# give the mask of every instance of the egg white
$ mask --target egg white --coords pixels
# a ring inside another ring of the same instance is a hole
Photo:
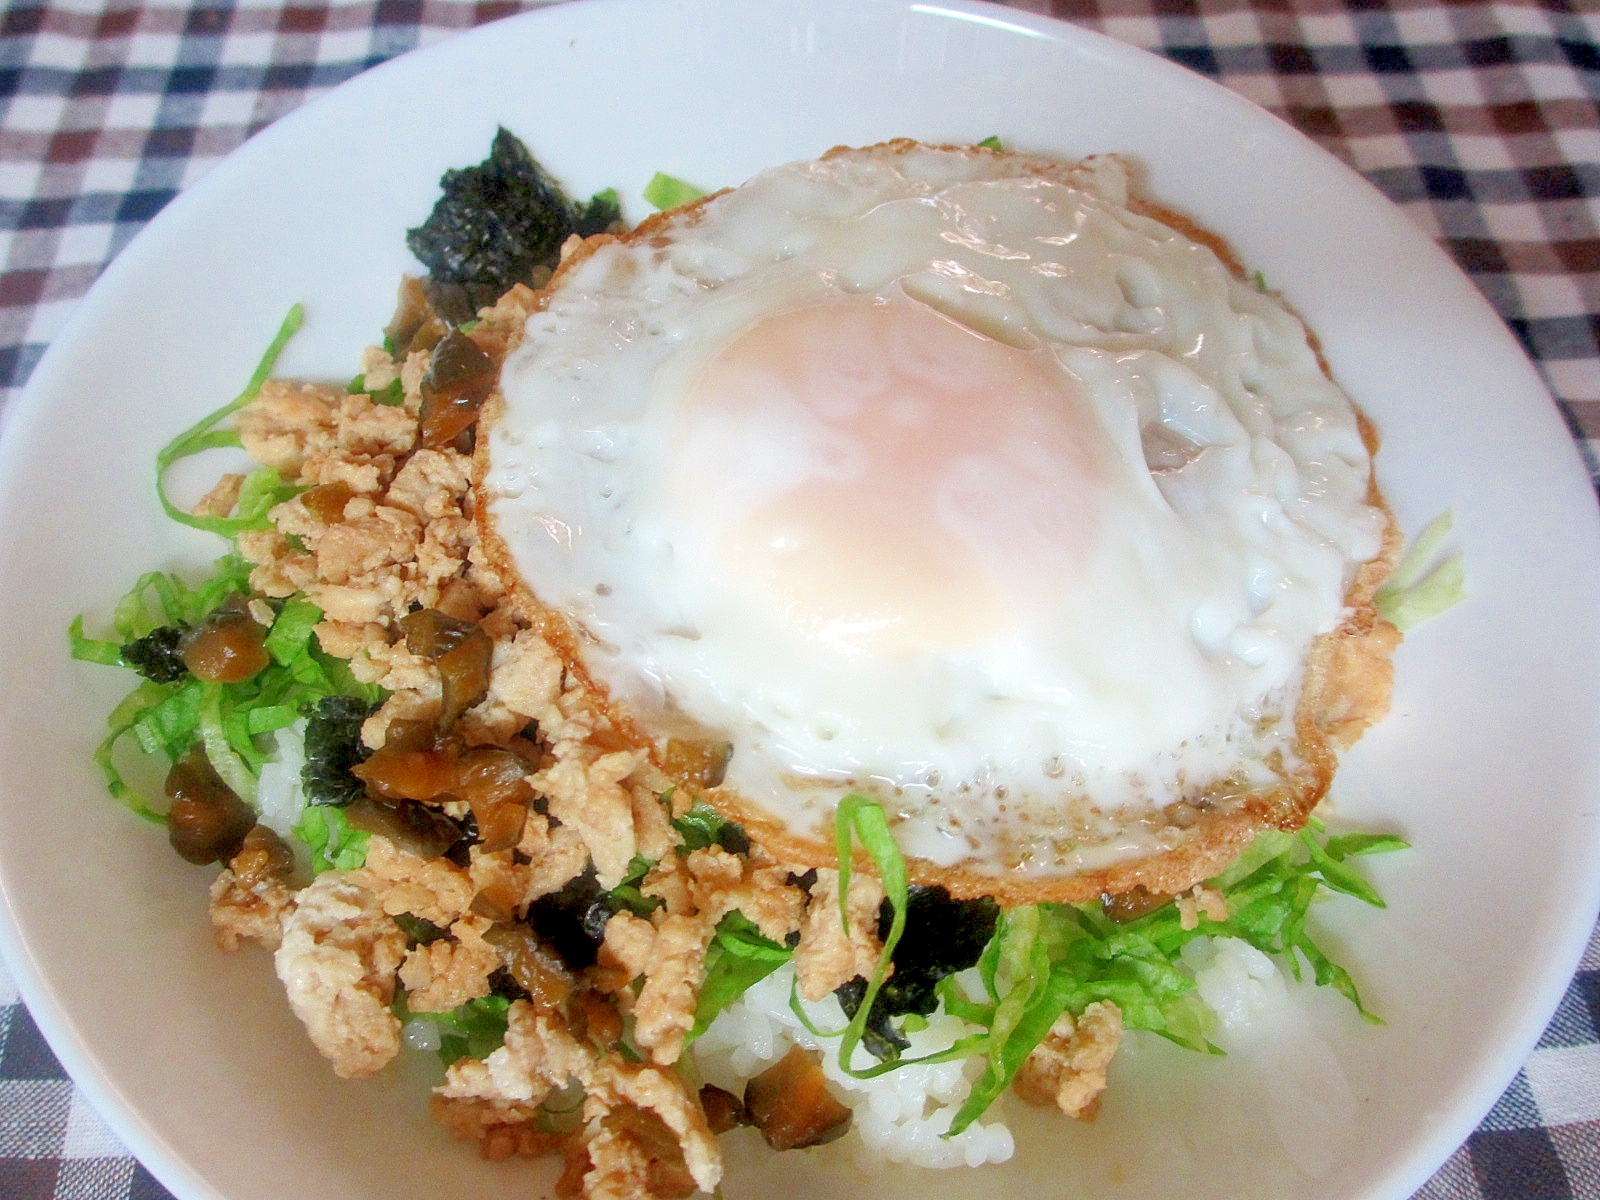
[[[604,244],[565,272],[502,370],[503,410],[490,429],[484,493],[492,525],[531,590],[583,630],[587,668],[650,729],[724,737],[734,745],[726,785],[800,836],[819,836],[839,795],[861,789],[891,804],[903,848],[932,862],[1073,871],[1147,848],[1161,809],[1210,790],[1264,787],[1296,757],[1292,714],[1309,646],[1339,623],[1355,567],[1380,552],[1384,515],[1367,503],[1371,463],[1352,404],[1325,374],[1299,320],[1194,239],[1129,207],[1120,163],[1102,158],[1070,171],[1014,155],[893,144],[773,169],[634,238]]]

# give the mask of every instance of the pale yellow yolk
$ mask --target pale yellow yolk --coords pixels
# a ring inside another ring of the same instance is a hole
[[[843,650],[864,653],[960,650],[1020,632],[1030,613],[1072,583],[1073,569],[1095,536],[1093,434],[1066,375],[1048,358],[984,337],[914,300],[844,297],[767,317],[738,335],[699,371],[675,412],[671,490],[702,537],[713,569],[748,601],[779,609],[790,628]]]

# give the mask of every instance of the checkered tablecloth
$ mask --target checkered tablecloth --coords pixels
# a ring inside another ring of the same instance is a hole
[[[1062,16],[1171,57],[1276,112],[1370,179],[1445,247],[1477,282],[1541,368],[1593,467],[1600,428],[1600,12],[1584,0],[1486,3],[1434,0],[1017,0],[1015,7]],[[276,3],[265,0],[11,0],[0,9],[0,404],[25,382],[38,357],[107,261],[179,190],[276,117],[381,60],[530,6],[501,1],[383,0]],[[1595,939],[1540,1045],[1481,1127],[1418,1195],[1432,1200],[1600,1200],[1600,944]],[[155,1200],[168,1194],[123,1148],[64,1076],[12,986],[0,970],[0,1200]]]

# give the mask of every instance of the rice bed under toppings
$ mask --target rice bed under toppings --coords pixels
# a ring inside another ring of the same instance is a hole
[[[852,1130],[859,1139],[858,1161],[864,1165],[883,1160],[931,1168],[972,1167],[1007,1161],[1015,1150],[1011,1132],[1002,1119],[980,1119],[952,1138],[945,1135],[983,1066],[976,1056],[942,1063],[910,1064],[867,1080],[844,1073],[838,1066],[838,1037],[820,1037],[815,1031],[841,1030],[848,1020],[834,995],[816,1003],[798,1000],[813,1028],[808,1029],[790,1006],[795,982],[793,968],[786,965],[750,988],[740,1000],[722,1012],[694,1045],[694,1059],[706,1081],[735,1092],[767,1065],[780,1059],[794,1044],[820,1053],[825,1074],[841,1099],[854,1111]],[[931,1016],[925,1029],[909,1033],[905,1057],[911,1060],[943,1049],[980,1029],[940,1011]],[[853,1065],[862,1070],[877,1063],[865,1049],[858,1046]]]

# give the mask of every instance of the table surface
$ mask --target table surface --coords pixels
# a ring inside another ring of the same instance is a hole
[[[1600,12],[1578,0],[1516,3],[1355,0],[1017,0],[1013,7],[1060,16],[1172,58],[1278,114],[1367,177],[1448,250],[1488,297],[1540,368],[1594,474],[1600,425]],[[534,5],[488,0],[373,0],[325,4],[227,0],[188,5],[172,0],[10,0],[0,12],[0,404],[25,384],[35,362],[104,266],[174,194],[275,118],[382,60]],[[1524,1068],[1476,1132],[1417,1195],[1428,1200],[1600,1200],[1600,937],[1596,933],[1553,1021]],[[155,1200],[169,1195],[122,1147],[65,1076],[0,968],[0,1195],[11,1200]]]

